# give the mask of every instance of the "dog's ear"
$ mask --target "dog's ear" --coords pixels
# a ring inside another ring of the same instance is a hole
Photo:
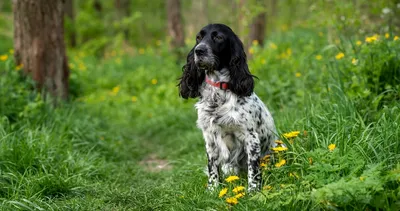
[[[187,63],[183,66],[182,70],[183,72],[182,76],[178,85],[179,86],[179,90],[180,96],[186,99],[189,98],[195,98],[200,96],[199,88],[200,86],[203,82],[205,78],[205,72],[203,71],[199,71],[196,65],[195,66],[194,55],[194,49],[195,47],[192,49],[187,56]]]
[[[254,89],[254,82],[253,75],[250,73],[248,68],[246,54],[244,50],[243,44],[239,38],[234,34],[230,40],[230,44],[231,58],[229,66],[231,80],[230,89],[232,92],[239,96],[247,96],[251,95]]]

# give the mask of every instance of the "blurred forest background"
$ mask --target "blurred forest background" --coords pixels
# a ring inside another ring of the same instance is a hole
[[[200,210],[400,210],[400,29],[400,1],[396,0],[185,0],[12,0],[0,0],[0,210],[192,210],[196,207]],[[203,171],[207,161],[201,133],[195,126],[196,112],[193,106],[196,101],[179,99],[177,85],[187,54],[194,45],[196,33],[208,23],[223,23],[229,25],[239,36],[246,47],[250,71],[257,76],[255,91],[272,112],[281,140],[287,147],[276,151],[274,160],[263,159],[263,189],[260,193],[249,195],[238,194],[239,186],[248,184],[244,178],[231,183],[223,181],[217,192],[205,192],[207,177]]]

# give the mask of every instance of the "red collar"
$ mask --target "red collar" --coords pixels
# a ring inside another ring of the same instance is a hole
[[[206,80],[205,78],[206,83],[207,83],[215,87],[217,87],[221,89],[225,90],[229,89],[229,86],[228,82],[215,82],[211,81],[206,75]]]

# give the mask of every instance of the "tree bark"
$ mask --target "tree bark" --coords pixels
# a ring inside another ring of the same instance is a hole
[[[64,5],[65,12],[66,16],[70,19],[71,24],[71,28],[67,36],[69,37],[70,45],[72,47],[76,47],[77,42],[76,39],[75,22],[75,16],[74,5],[74,1],[72,0],[65,0]]]
[[[252,41],[256,40],[261,45],[263,45],[265,36],[266,26],[266,11],[263,11],[257,15],[253,20],[250,27],[250,38],[249,42],[254,42]],[[250,43],[249,47],[252,44]]]
[[[184,46],[184,34],[182,22],[181,11],[181,5],[180,0],[167,0],[167,9],[168,29],[169,35],[172,39],[172,44],[174,48],[176,48]]]
[[[130,15],[130,7],[131,1],[129,0],[115,0],[114,2],[117,13],[117,17],[120,21],[125,17],[131,16]],[[127,29],[123,29],[124,37],[127,41],[129,38],[129,30]]]
[[[62,0],[13,0],[14,28],[14,38],[15,60],[18,65],[23,64],[24,73],[32,76],[36,82],[38,90],[43,90],[53,95],[56,104],[59,99],[67,99],[68,95],[68,82],[69,72],[64,41],[64,30],[63,17],[64,13]]]

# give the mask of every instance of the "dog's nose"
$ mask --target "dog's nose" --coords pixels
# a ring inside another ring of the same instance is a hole
[[[207,48],[206,50],[205,46],[199,46],[195,48],[195,53],[197,56],[201,56],[205,54],[207,52]]]

